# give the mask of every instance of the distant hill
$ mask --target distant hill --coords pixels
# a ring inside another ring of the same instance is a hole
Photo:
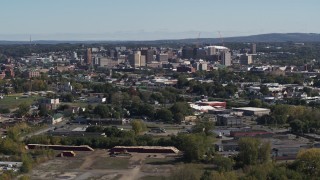
[[[247,36],[237,37],[232,37],[224,38],[224,41],[227,42],[289,42],[287,41],[296,42],[320,42],[320,34],[310,33],[273,33],[269,34],[264,34]]]
[[[263,34],[246,36],[232,37],[227,37],[223,38],[224,42],[320,42],[320,34],[312,33],[272,33],[268,34]],[[79,44],[77,43],[86,44],[98,43],[119,44],[124,44],[128,43],[133,44],[167,44],[180,43],[184,44],[203,43],[221,43],[221,38],[202,38],[198,39],[192,38],[194,39],[181,39],[163,40],[141,41],[110,41],[106,40],[96,41],[62,41],[48,40],[32,41],[33,44],[59,44],[64,43]],[[1,41],[0,39],[0,44],[4,44],[8,45],[13,44],[29,44],[29,41]]]
[[[229,37],[223,38],[224,43],[225,42],[320,42],[320,34],[310,33],[272,33],[268,34],[264,34],[245,36],[233,37]],[[197,43],[198,41],[201,43],[221,43],[221,39],[219,38],[203,38],[198,40],[196,39],[190,39],[178,40],[179,42],[186,43]]]

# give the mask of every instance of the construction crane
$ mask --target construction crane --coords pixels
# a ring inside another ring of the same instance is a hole
[[[220,32],[221,31],[218,31],[222,45],[223,47],[224,45],[224,41],[222,36]]]

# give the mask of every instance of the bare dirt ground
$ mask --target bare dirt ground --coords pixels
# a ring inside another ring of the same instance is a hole
[[[161,177],[168,176],[172,168],[174,168],[175,162],[175,157],[168,157],[162,154],[143,154],[135,153],[130,157],[109,157],[107,150],[96,150],[93,152],[79,152],[76,157],[67,157],[59,158],[57,157],[45,163],[39,165],[29,174],[30,178],[34,180],[88,180],[86,179],[95,180],[125,180],[148,179],[148,177]]]

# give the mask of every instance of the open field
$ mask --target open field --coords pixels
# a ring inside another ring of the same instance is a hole
[[[34,102],[40,98],[42,97],[40,96],[34,96],[24,97],[20,94],[13,94],[15,95],[4,96],[4,98],[2,99],[0,99],[0,108],[2,109],[9,108],[7,109],[12,109],[17,108],[20,104],[25,103],[29,105],[30,105]]]
[[[132,180],[136,179],[153,180],[157,180],[169,175],[174,166],[181,163],[173,156],[168,157],[163,154],[151,154],[133,153],[131,157],[109,157],[107,150],[96,150],[93,152],[79,152],[76,157],[57,157],[34,168],[34,169],[29,175],[32,180],[40,180],[45,179],[49,180],[53,179],[62,180],[69,180],[73,179],[82,180],[88,179],[101,180]]]

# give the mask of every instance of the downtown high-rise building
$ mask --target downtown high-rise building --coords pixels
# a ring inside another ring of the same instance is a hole
[[[221,52],[221,64],[225,66],[230,66],[232,65],[231,52],[228,50],[224,50],[226,51]]]
[[[256,54],[256,45],[257,44],[253,43],[251,48],[251,52],[252,54]]]
[[[92,49],[91,48],[87,48],[86,52],[85,61],[86,64],[91,65],[92,63]]]
[[[150,49],[144,49],[146,50],[141,50],[141,55],[145,56],[145,59],[146,63],[152,63],[150,62],[154,61],[154,57],[153,59],[154,55],[154,50]]]
[[[131,66],[135,68],[138,67],[142,66],[141,65],[141,51],[135,51],[134,53],[129,55],[128,59]],[[143,57],[144,59],[145,62],[145,56]]]

